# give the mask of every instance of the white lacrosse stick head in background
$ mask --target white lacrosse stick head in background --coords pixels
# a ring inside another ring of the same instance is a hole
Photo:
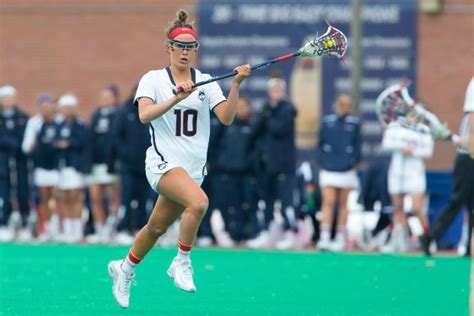
[[[409,82],[403,82],[403,83],[392,85],[385,89],[378,97],[376,101],[376,112],[379,119],[384,126],[397,119],[401,116],[405,116],[409,110],[414,110],[420,118],[424,124],[428,126],[434,139],[449,139],[452,135],[451,131],[438,119],[436,115],[427,110],[425,106],[422,103],[414,101],[409,94],[408,90]]]

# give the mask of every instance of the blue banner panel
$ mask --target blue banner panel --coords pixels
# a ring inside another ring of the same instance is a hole
[[[344,32],[350,41],[351,6],[349,1],[337,0],[290,1],[246,0],[237,1],[215,0],[201,0],[198,4],[198,17],[201,46],[199,54],[199,64],[201,70],[214,76],[228,72],[236,66],[245,63],[255,64],[279,55],[295,51],[309,39],[326,31],[327,21]],[[366,0],[362,9],[363,31],[363,67],[361,115],[363,122],[362,132],[364,137],[363,152],[364,158],[369,161],[380,157],[380,144],[382,128],[375,115],[374,106],[376,97],[387,85],[405,78],[412,80],[411,95],[416,96],[417,16],[417,1]],[[301,152],[312,153],[317,142],[317,134],[321,117],[332,112],[332,103],[337,94],[350,91],[351,87],[350,75],[351,59],[350,46],[345,61],[341,62],[334,58],[299,58],[280,63],[262,71],[256,71],[243,85],[243,92],[252,98],[254,107],[258,109],[266,98],[266,83],[271,72],[276,69],[280,70],[287,80],[289,97],[295,104],[298,110],[297,129],[297,145]],[[230,83],[230,79],[219,83],[224,90],[228,90]]]

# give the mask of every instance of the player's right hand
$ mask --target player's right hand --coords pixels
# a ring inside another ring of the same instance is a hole
[[[179,100],[182,100],[186,98],[193,92],[198,88],[193,88],[193,82],[190,80],[179,83],[175,86],[176,96]]]

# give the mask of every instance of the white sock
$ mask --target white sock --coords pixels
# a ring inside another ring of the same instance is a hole
[[[336,239],[340,239],[345,240],[346,238],[346,227],[343,225],[337,225],[337,228]]]
[[[468,241],[469,230],[468,223],[464,222],[466,223],[463,223],[462,228],[461,237],[459,243],[461,245],[467,245]]]
[[[330,233],[331,227],[330,225],[322,224],[321,227],[321,234],[320,239],[327,240],[331,239],[330,238]]]
[[[104,225],[100,223],[96,223],[94,224],[95,234],[98,235],[102,235],[104,232]]]
[[[65,218],[63,221],[63,231],[64,235],[69,236],[71,236],[73,233],[72,223],[72,219],[70,218]]]
[[[132,262],[130,258],[130,254],[131,256],[130,252],[123,260],[121,265],[121,269],[124,273],[128,275],[132,275],[137,265],[137,263]]]
[[[82,227],[82,223],[81,219],[78,219],[76,218],[72,220],[73,233],[75,238],[78,239],[82,239],[83,235]]]

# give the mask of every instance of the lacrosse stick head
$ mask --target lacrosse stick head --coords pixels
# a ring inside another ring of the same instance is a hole
[[[423,104],[414,101],[409,94],[408,90],[409,82],[405,81],[400,84],[396,84],[388,87],[379,95],[376,101],[376,112],[379,119],[385,127],[389,123],[407,115],[407,113],[416,113],[416,114],[421,122],[429,127],[431,135],[435,139],[449,139],[452,134],[445,124],[442,123],[436,116],[436,115],[428,111]]]
[[[379,119],[384,126],[386,126],[391,122],[396,120],[400,117],[406,115],[406,113],[414,109],[414,102],[409,95],[407,89],[408,83],[402,83],[390,86],[380,93],[376,101],[376,113]]]
[[[299,49],[299,52],[302,57],[318,57],[326,55],[327,56],[332,56],[336,57],[340,59],[344,57],[347,49],[347,39],[343,32],[338,29],[334,27],[329,25],[328,29],[323,35],[319,36],[305,44],[302,48]]]

